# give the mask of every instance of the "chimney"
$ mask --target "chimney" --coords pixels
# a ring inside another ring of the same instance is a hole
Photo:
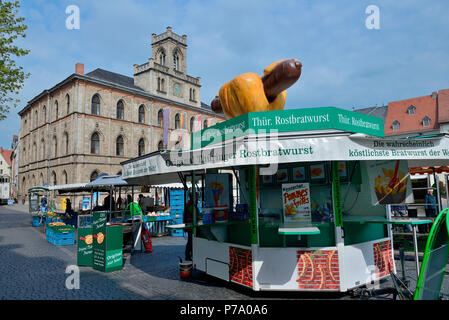
[[[76,63],[75,69],[75,73],[80,74],[84,74],[84,64],[82,63]]]

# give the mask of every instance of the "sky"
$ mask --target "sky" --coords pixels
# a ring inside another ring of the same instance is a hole
[[[31,50],[30,54],[17,60],[24,70],[31,73],[18,97],[21,101],[20,107],[11,110],[7,119],[0,122],[0,147],[10,148],[13,135],[20,132],[20,119],[17,113],[34,97],[74,73],[76,62],[84,63],[86,73],[99,68],[133,77],[133,64],[144,64],[151,56],[151,33],[164,33],[169,25],[179,35],[187,34],[187,74],[202,78],[201,100],[209,104],[223,84],[241,73],[250,72],[261,74],[266,66],[280,59],[297,58],[303,65],[301,78],[287,91],[286,108],[300,108],[334,106],[349,110],[386,104],[392,101],[427,95],[437,90],[449,88],[449,0],[424,1],[420,0],[302,0],[290,1],[265,0],[80,0],[27,0],[21,2],[19,15],[24,17],[28,27],[26,38],[16,41],[20,47]],[[66,29],[66,7],[76,4],[80,13],[80,29]],[[372,4],[379,9],[378,29],[367,29],[366,21],[372,21],[372,11],[365,11]]]

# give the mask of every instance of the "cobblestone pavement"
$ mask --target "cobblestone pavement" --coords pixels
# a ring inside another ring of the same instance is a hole
[[[76,245],[66,246],[55,246],[47,242],[42,227],[31,227],[31,218],[24,206],[17,205],[9,207],[0,205],[0,299],[41,300],[81,300],[139,300],[143,299],[160,300],[180,299],[195,300],[208,300],[212,299],[225,300],[278,299],[354,299],[346,294],[332,294],[324,296],[320,294],[300,294],[292,292],[255,292],[231,283],[225,282],[195,271],[191,280],[185,281],[179,279],[178,265],[179,257],[183,257],[186,240],[182,237],[152,237],[153,249],[152,254],[136,253],[126,259],[123,270],[110,273],[99,272],[89,267],[80,267],[80,290],[70,290],[66,288],[65,283],[68,276],[65,271],[68,265],[76,265]],[[408,261],[406,266],[408,274],[414,275],[413,261]],[[445,284],[447,288],[447,278]]]

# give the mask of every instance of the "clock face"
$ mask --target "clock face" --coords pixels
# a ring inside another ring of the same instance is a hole
[[[181,94],[181,90],[179,85],[177,84],[175,84],[174,87],[173,91],[174,95],[179,97]]]

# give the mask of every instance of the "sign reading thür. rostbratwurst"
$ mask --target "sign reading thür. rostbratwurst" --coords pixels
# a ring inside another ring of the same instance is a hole
[[[280,133],[314,130],[322,130],[333,129],[357,133],[361,133],[380,137],[384,137],[383,123],[381,119],[376,117],[371,116],[333,107],[319,108],[290,109],[277,111],[251,112],[215,125],[197,132],[192,133],[191,143],[192,149],[213,145],[244,136],[269,132],[276,131]]]

